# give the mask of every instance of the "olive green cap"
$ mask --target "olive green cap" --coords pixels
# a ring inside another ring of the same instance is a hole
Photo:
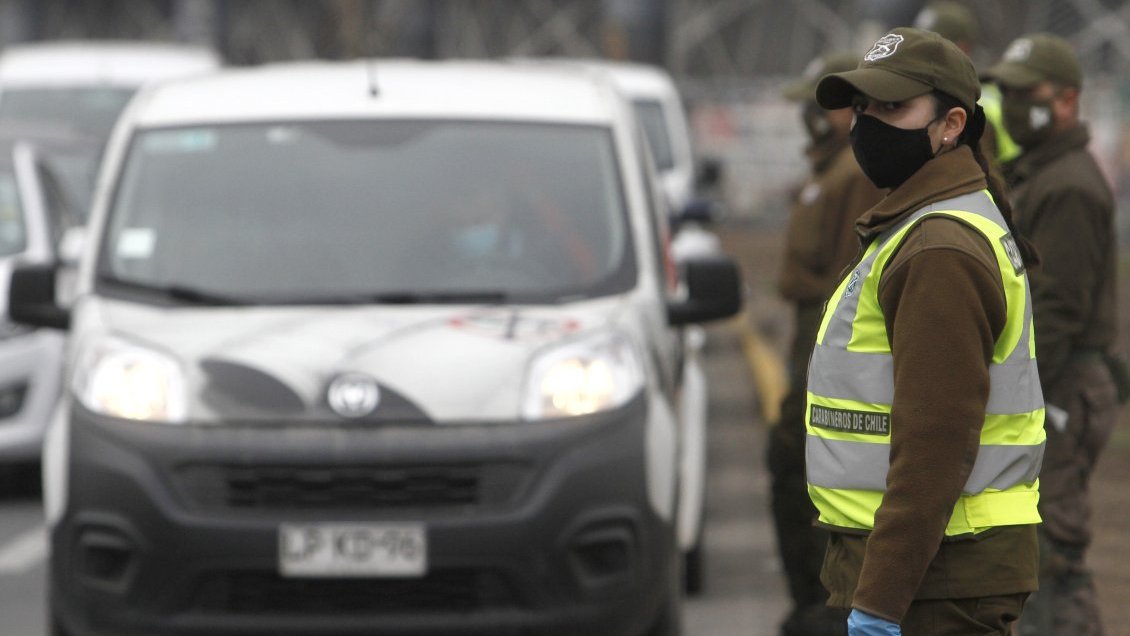
[[[972,12],[965,6],[957,2],[949,1],[931,2],[917,14],[913,27],[934,32],[955,43],[971,43],[975,41],[977,36],[977,22]]]
[[[818,84],[816,96],[818,103],[826,109],[837,109],[851,105],[854,94],[861,93],[873,99],[886,102],[900,102],[937,90],[954,98],[971,113],[975,110],[980,94],[980,83],[971,60],[952,42],[933,32],[907,27],[900,27],[883,36],[867,51],[856,69],[824,76]]]
[[[1030,88],[1043,81],[1050,81],[1069,86],[1080,87],[1082,82],[1082,71],[1077,58],[1071,46],[1064,38],[1048,33],[1040,33],[1020,37],[1011,43],[998,63],[985,72],[986,78],[1006,87],[1022,89]]]
[[[859,59],[858,54],[850,52],[835,52],[824,55],[813,60],[806,67],[800,79],[785,86],[782,93],[785,98],[792,101],[815,101],[817,84],[824,75],[855,69]]]

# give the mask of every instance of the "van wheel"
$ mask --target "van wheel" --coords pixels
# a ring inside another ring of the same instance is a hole
[[[669,579],[668,592],[659,610],[654,622],[644,636],[681,636],[683,632],[683,591],[684,579],[681,566],[682,558],[676,558]]]
[[[688,596],[698,596],[703,592],[705,581],[705,548],[700,534],[700,540],[692,549],[683,555],[683,578],[684,590]]]
[[[49,624],[48,636],[71,636],[71,634],[63,625],[59,618],[53,611],[49,610],[48,613],[48,626]]]

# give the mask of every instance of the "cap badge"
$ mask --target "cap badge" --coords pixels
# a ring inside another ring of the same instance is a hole
[[[1021,38],[1012,42],[1004,54],[1003,59],[1008,62],[1024,62],[1028,60],[1031,54],[1033,44],[1031,40],[1027,38]]]
[[[873,62],[890,56],[895,53],[898,45],[904,40],[903,36],[891,33],[877,40],[870,51],[864,56],[864,60],[868,62]]]
[[[332,410],[342,417],[353,418],[363,417],[373,412],[376,408],[380,400],[380,391],[375,380],[367,376],[357,373],[346,373],[335,378],[330,384],[327,390],[327,401]]]

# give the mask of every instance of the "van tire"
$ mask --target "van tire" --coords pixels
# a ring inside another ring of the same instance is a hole
[[[668,591],[651,626],[643,636],[683,636],[683,595],[684,577],[682,571],[682,554],[679,558],[675,559],[669,579]]]
[[[698,596],[703,592],[705,585],[705,548],[700,533],[700,539],[694,547],[683,555],[683,580],[684,590],[687,596]]]

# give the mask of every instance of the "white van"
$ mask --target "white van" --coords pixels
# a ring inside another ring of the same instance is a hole
[[[632,109],[601,72],[512,63],[361,61],[278,65],[164,84],[141,92],[124,115],[109,145],[72,310],[55,305],[52,268],[28,266],[13,274],[10,313],[18,321],[69,328],[65,400],[45,445],[45,509],[51,537],[50,598],[57,635],[266,634],[679,634],[682,589],[680,526],[702,521],[681,513],[687,431],[680,417],[681,393],[703,388],[685,384],[681,325],[733,315],[740,306],[737,267],[721,255],[683,263],[680,281],[666,245],[663,194]]]
[[[116,119],[138,88],[152,82],[209,72],[221,67],[220,55],[208,47],[167,42],[94,40],[49,40],[6,46],[0,54],[0,122],[44,122],[62,125],[104,138],[108,136]]]
[[[83,193],[75,190],[68,179],[72,165],[86,166],[96,159],[100,144],[83,137],[40,132],[35,140],[23,138],[27,129],[14,130],[0,125],[0,280],[7,281],[10,271],[19,264],[49,264],[58,261],[60,244],[65,232],[85,221],[81,198]],[[0,291],[0,307],[6,315],[0,322],[0,465],[33,465],[39,461],[45,432],[60,392],[64,336],[57,330],[32,328],[9,321],[6,316],[7,284]]]

